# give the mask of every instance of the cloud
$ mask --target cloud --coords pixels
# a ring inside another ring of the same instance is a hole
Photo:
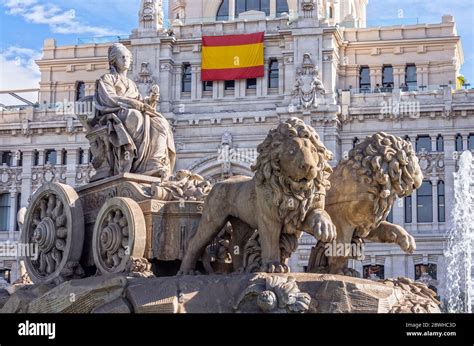
[[[39,88],[40,72],[35,60],[41,58],[41,52],[32,49],[16,46],[12,46],[0,52],[0,90],[26,89],[35,88]],[[2,94],[0,97],[0,103],[7,105],[15,105],[22,104],[22,102],[8,95]],[[29,93],[25,94],[21,94],[19,95],[29,100],[35,102],[37,101],[37,93]]]
[[[89,34],[97,36],[117,35],[121,32],[107,28],[98,26],[92,26],[82,22],[76,17],[76,13],[74,9],[65,10],[60,7],[50,3],[43,4],[39,4],[37,0],[7,0],[4,4],[7,10],[6,13],[10,15],[21,16],[27,21],[34,24],[43,24],[48,25],[53,33],[64,34]]]

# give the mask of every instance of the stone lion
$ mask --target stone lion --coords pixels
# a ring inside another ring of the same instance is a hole
[[[408,253],[413,253],[416,248],[415,239],[400,226],[385,221],[396,198],[401,198],[411,195],[413,191],[421,186],[423,177],[416,155],[412,147],[411,143],[400,138],[383,132],[379,132],[358,144],[350,152],[347,159],[342,160],[330,177],[332,187],[326,198],[326,209],[337,228],[336,244],[349,244],[355,241],[369,240],[374,242],[398,244],[402,250]],[[330,273],[337,274],[348,274],[347,263],[350,256],[344,257],[331,256],[327,258]]]
[[[332,170],[328,162],[333,155],[326,149],[313,128],[296,118],[292,118],[270,131],[263,143],[257,147],[259,155],[252,169],[255,173],[255,177],[237,176],[215,185],[207,198],[198,230],[190,242],[182,262],[180,274],[193,273],[196,262],[206,247],[216,236],[228,221],[232,224],[233,230],[233,249],[242,252],[246,243],[257,229],[258,231],[262,262],[260,272],[288,272],[287,258],[289,254],[282,255],[280,249],[280,239],[282,234],[299,238],[302,232],[307,232],[322,241],[332,241],[335,236],[335,228],[329,216],[324,210],[325,195],[330,186],[328,178]]]

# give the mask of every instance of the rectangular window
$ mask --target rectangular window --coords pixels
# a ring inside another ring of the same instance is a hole
[[[246,89],[250,89],[255,90],[257,86],[257,82],[256,78],[251,78],[253,79],[247,79],[246,82]]]
[[[10,207],[11,209],[10,200],[10,195],[8,194],[0,194],[0,231],[9,231],[10,215]]]
[[[85,83],[81,81],[80,81],[76,83],[76,92],[75,101],[78,101],[86,96],[85,93]]]
[[[438,222],[445,222],[445,189],[444,182],[439,180],[438,185]]]
[[[279,86],[279,64],[277,59],[270,59],[269,65],[268,84],[268,88],[278,88]]]
[[[12,166],[13,160],[13,156],[12,152],[7,151],[9,152],[4,152],[0,153],[0,165],[6,164],[8,166]]]
[[[227,80],[229,81],[225,81],[224,89],[227,90],[235,90],[235,81],[233,80]]]
[[[410,196],[406,196],[408,197],[405,197],[404,209],[405,223],[412,223],[412,197]]]
[[[284,13],[288,13],[289,15],[288,1],[286,0],[277,0],[276,4],[276,8],[277,16],[281,16]]]
[[[16,214],[16,216],[21,208],[21,193],[18,193],[17,197]],[[16,231],[20,231],[19,227],[18,222],[15,222],[15,229]]]
[[[393,89],[393,85],[394,81],[393,76],[393,67],[390,65],[388,65],[383,67],[382,74],[382,87],[383,87],[382,91],[385,92],[391,92]]]
[[[203,91],[206,92],[212,92],[213,90],[213,81],[203,81]]]
[[[46,150],[45,153],[45,162],[50,164],[52,165],[56,165],[57,163],[57,152],[54,150]]]
[[[191,92],[192,78],[192,72],[191,65],[189,64],[183,64],[182,81],[182,83],[181,88],[182,92]]]
[[[421,186],[417,191],[417,221],[426,223],[433,222],[433,210],[432,189],[432,185],[430,181],[424,181]]]
[[[416,90],[417,88],[417,70],[415,65],[414,64],[410,64],[406,66],[405,74],[406,88],[408,90]]]
[[[431,152],[432,150],[431,143],[431,139],[429,135],[421,135],[417,137],[416,142],[416,152],[420,152],[423,150],[425,150],[427,152]]]
[[[359,87],[361,92],[366,92],[370,91],[371,86],[370,77],[370,71],[369,67],[362,67],[360,68],[359,77]]]

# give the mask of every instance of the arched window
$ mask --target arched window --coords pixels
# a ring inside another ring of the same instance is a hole
[[[431,139],[429,135],[421,135],[417,137],[416,142],[416,152],[420,152],[423,150],[425,150],[427,152],[431,152]]]
[[[33,165],[35,166],[39,166],[40,164],[40,158],[39,153],[36,149],[33,153]]]
[[[266,16],[270,16],[270,0],[236,0],[235,3],[235,12],[237,16],[241,13],[244,12],[253,10],[256,11],[260,11],[265,12]]]
[[[444,152],[444,139],[442,135],[440,134],[439,134],[436,141],[436,151],[439,152]]]
[[[438,184],[437,188],[438,196],[438,222],[445,222],[445,185],[443,181],[439,181]]]
[[[470,135],[469,133],[468,142],[468,149],[470,150],[474,150],[474,135],[472,132]]]
[[[77,101],[81,99],[86,96],[85,93],[85,83],[82,81],[78,81],[76,84],[76,90],[75,101]]]
[[[455,141],[455,150],[459,152],[462,151],[463,151],[463,138],[461,134],[457,134]]]
[[[432,189],[432,183],[429,181],[423,181],[422,185],[417,191],[417,222],[433,222],[433,212]]]
[[[369,67],[365,66],[363,66],[360,68],[359,75],[359,87],[361,91],[362,92],[367,91],[365,92],[370,91],[371,86],[370,77],[370,71]]]
[[[334,14],[334,10],[332,4],[330,7],[329,5],[328,13],[328,17],[331,19],[333,19]]]
[[[277,16],[280,16],[284,13],[289,13],[288,1],[286,0],[277,0],[276,5],[276,11]]]
[[[62,165],[67,165],[67,150],[65,149],[64,148],[61,152],[62,159],[61,162]]]
[[[84,163],[84,151],[81,147],[78,152],[78,160],[77,160],[79,165],[85,164]]]
[[[355,137],[353,140],[353,148],[355,148],[355,146],[361,141],[357,138],[359,137]]]
[[[223,0],[219,8],[217,13],[216,20],[221,21],[225,21],[229,20],[229,0]]]

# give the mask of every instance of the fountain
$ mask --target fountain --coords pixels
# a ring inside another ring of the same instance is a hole
[[[448,234],[447,249],[445,253],[447,270],[446,291],[447,311],[450,313],[472,313],[472,252],[473,250],[472,243],[474,239],[474,198],[471,190],[474,185],[474,174],[473,156],[470,151],[466,151],[460,156],[459,163],[459,171],[455,173],[454,190],[454,198],[455,200],[452,215],[452,224]]]

